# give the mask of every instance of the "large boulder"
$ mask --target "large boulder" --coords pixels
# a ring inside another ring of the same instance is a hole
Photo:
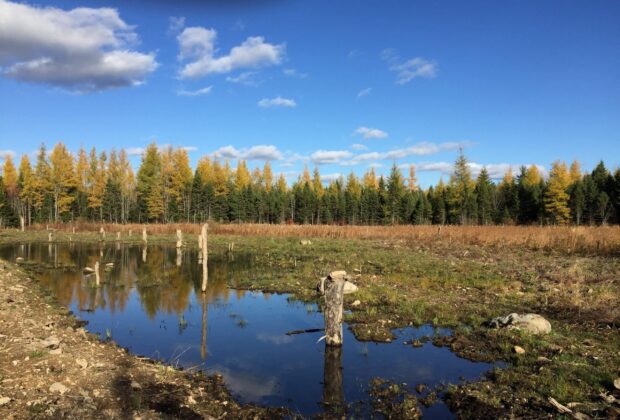
[[[522,330],[534,334],[547,334],[551,332],[551,326],[550,322],[540,315],[536,314],[522,314],[512,313],[506,316],[494,318],[489,322],[489,326],[493,328],[506,328]]]

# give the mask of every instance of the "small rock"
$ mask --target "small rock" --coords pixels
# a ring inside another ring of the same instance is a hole
[[[40,344],[44,348],[48,348],[55,349],[59,347],[60,341],[56,336],[51,336],[41,341]]]
[[[300,240],[300,245],[310,245],[313,243],[309,240]]]
[[[0,397],[0,406],[3,406],[9,403],[12,400],[8,397]]]
[[[138,382],[134,381],[132,381],[130,385],[132,389],[137,390],[141,389],[142,388],[140,384]]]
[[[88,366],[88,362],[84,359],[79,358],[77,359],[76,360],[76,364],[82,369],[86,369]]]
[[[49,354],[54,355],[58,355],[62,354],[62,348],[60,347],[56,348],[58,349],[53,349],[49,351]]]
[[[359,306],[361,305],[361,301],[359,300],[355,300],[352,304],[352,306],[357,307],[355,306]]]
[[[358,291],[358,285],[357,287],[354,283],[347,281],[345,281],[343,292],[345,294],[350,294],[354,293]]]
[[[64,385],[62,383],[56,382],[50,386],[49,391],[52,393],[59,393],[62,395],[68,391],[68,388]]]
[[[548,358],[543,356],[541,356],[537,358],[537,362],[543,364],[549,363],[552,361]]]
[[[524,354],[526,350],[519,346],[514,346],[513,349],[514,353],[519,354]]]
[[[620,378],[616,378],[613,383],[615,388],[620,390]]]

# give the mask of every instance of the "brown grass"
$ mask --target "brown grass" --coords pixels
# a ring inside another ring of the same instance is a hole
[[[552,251],[573,254],[620,255],[620,226],[582,227],[536,226],[441,226],[374,226],[294,225],[244,224],[224,224],[210,223],[209,233],[225,235],[350,239],[361,239],[398,240],[425,245],[443,244],[471,246],[524,247],[531,250]],[[133,229],[134,234],[139,234],[145,225],[149,234],[172,234],[180,228],[184,233],[199,234],[200,224],[129,224],[125,225],[103,224],[107,232],[126,232]],[[97,231],[103,225],[95,223],[78,222],[70,224],[38,225],[30,228],[34,230],[44,229],[48,226],[57,230],[69,231],[75,226],[76,232]]]

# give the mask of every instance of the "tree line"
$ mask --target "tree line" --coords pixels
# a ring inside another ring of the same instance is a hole
[[[475,178],[461,150],[448,182],[441,181],[425,190],[418,186],[414,165],[410,165],[406,177],[395,163],[388,176],[379,175],[371,168],[360,178],[353,173],[327,183],[323,182],[317,167],[311,175],[307,167],[293,184],[289,185],[283,175],[275,177],[269,163],[250,171],[245,161],[239,160],[234,170],[229,163],[203,156],[192,171],[186,149],[169,147],[160,150],[155,143],[147,146],[136,174],[124,150],[98,153],[93,147],[88,154],[82,147],[76,157],[61,143],[57,143],[49,154],[43,144],[33,165],[27,155],[23,155],[17,169],[10,156],[5,159],[0,180],[0,227],[18,227],[22,217],[25,224],[58,222],[83,221],[118,223],[158,223],[181,222],[197,223],[212,220],[224,223],[360,224],[367,225],[392,224],[528,224],[587,225],[620,223],[620,169],[610,172],[601,161],[591,173],[583,173],[577,160],[569,166],[561,161],[554,162],[546,179],[537,166],[521,167],[517,175],[509,171],[499,183],[494,183],[485,167]]]

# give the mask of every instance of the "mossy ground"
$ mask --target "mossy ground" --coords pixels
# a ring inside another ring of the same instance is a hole
[[[446,241],[421,245],[405,240],[348,240],[312,239],[311,245],[302,245],[297,238],[210,235],[209,254],[227,253],[229,243],[234,243],[234,252],[252,254],[254,269],[246,276],[232,280],[231,287],[290,293],[297,299],[321,302],[314,289],[318,278],[333,270],[343,269],[352,274],[360,290],[355,294],[346,296],[347,321],[359,340],[389,341],[393,338],[391,330],[397,327],[430,323],[436,326],[453,328],[453,336],[436,344],[448,345],[459,355],[476,360],[503,360],[509,363],[507,368],[492,372],[485,381],[450,388],[447,393],[447,402],[461,417],[477,417],[481,415],[529,417],[553,416],[557,414],[547,400],[551,396],[564,405],[571,404],[575,411],[601,417],[618,415],[619,405],[605,401],[600,394],[613,393],[613,380],[620,375],[620,260],[611,256],[568,254],[554,250],[534,251],[518,246],[496,247],[453,245]],[[554,332],[545,336],[534,336],[514,331],[489,329],[484,325],[488,320],[511,312],[538,313],[550,320]],[[1,242],[47,241],[47,232],[5,232],[0,235]],[[69,234],[58,232],[54,241],[94,242],[100,238],[96,233]],[[172,243],[176,239],[171,235],[149,236],[149,244]],[[123,243],[141,243],[141,236],[135,233],[132,238],[123,237]],[[194,235],[186,235],[187,247],[197,247],[197,240]],[[523,347],[526,354],[518,355],[513,352],[515,344]],[[361,306],[351,306],[353,300],[361,300]],[[117,241],[110,234],[105,242]]]

